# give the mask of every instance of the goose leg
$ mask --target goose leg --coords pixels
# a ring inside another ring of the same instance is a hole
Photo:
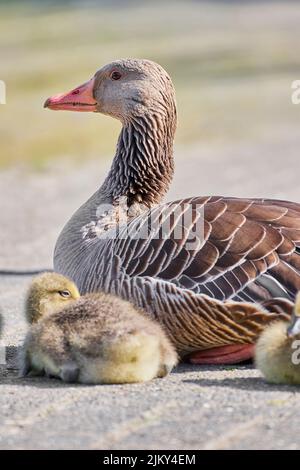
[[[254,354],[254,344],[236,344],[234,345],[230,345],[219,347],[212,348],[207,350],[199,351],[192,353],[189,357],[189,361],[193,364],[205,364],[218,365],[234,364],[242,362],[253,358]]]

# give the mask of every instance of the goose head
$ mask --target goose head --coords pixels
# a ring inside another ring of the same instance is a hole
[[[59,311],[71,302],[78,299],[80,295],[77,288],[74,283],[67,278],[59,274],[50,272],[48,273],[44,273],[38,276],[33,280],[28,292],[25,309],[27,321],[30,323],[35,323],[44,316]]]
[[[146,208],[158,203],[167,191],[173,176],[174,165],[173,160],[173,143],[177,122],[177,118],[174,87],[168,74],[161,66],[149,60],[139,59],[120,59],[100,68],[92,78],[84,84],[66,93],[53,96],[47,99],[44,106],[53,110],[67,110],[83,112],[91,111],[111,116],[121,121],[122,128],[118,141],[115,157],[112,163],[111,169],[105,181],[99,190],[101,194],[96,198],[116,205],[121,198],[126,201],[128,207],[137,205]]]
[[[159,112],[163,113],[170,112],[176,113],[175,104],[175,94],[172,82],[166,71],[158,64],[149,60],[141,59],[120,59],[100,68],[92,78],[82,85],[77,87],[69,92],[52,96],[46,100],[44,107],[54,110],[66,110],[84,112],[97,112],[112,116],[124,122],[129,122],[132,118],[142,116],[146,114]]]

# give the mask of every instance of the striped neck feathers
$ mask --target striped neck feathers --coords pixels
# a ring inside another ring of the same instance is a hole
[[[159,106],[155,110],[139,116],[134,116],[128,122],[124,122],[118,141],[116,153],[109,174],[100,190],[102,194],[116,203],[120,198],[125,199],[128,207],[138,204],[150,207],[160,202],[167,191],[173,177],[174,168],[173,155],[173,144],[176,127],[176,106],[174,100],[167,104]]]

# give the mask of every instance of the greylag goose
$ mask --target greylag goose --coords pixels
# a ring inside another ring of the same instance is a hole
[[[266,327],[257,342],[255,350],[255,359],[256,365],[261,371],[268,382],[272,383],[276,383],[300,385],[300,294],[297,295],[296,303],[291,322],[277,321]]]
[[[131,301],[148,312],[164,326],[181,355],[189,355],[191,361],[197,363],[235,363],[253,356],[253,346],[262,329],[275,318],[289,319],[295,294],[300,287],[300,204],[281,200],[236,198],[219,196],[193,197],[167,203],[161,202],[173,177],[173,143],[177,120],[175,94],[171,79],[161,66],[149,60],[126,59],[115,61],[101,68],[89,81],[67,93],[53,96],[46,101],[44,106],[53,110],[89,111],[102,113],[121,120],[122,128],[111,168],[103,184],[76,212],[64,227],[57,241],[54,256],[54,267],[56,271],[68,276],[76,283],[81,293],[100,291],[110,292]]]
[[[25,339],[21,354],[20,375],[46,375],[60,378],[66,382],[76,382],[93,384],[102,383],[125,383],[140,382],[167,375],[177,362],[177,355],[174,348],[159,324],[134,307],[131,303],[110,294],[100,293],[87,295],[80,298],[76,286],[67,278],[55,273],[47,273],[36,278],[30,287],[26,306],[26,317],[32,325]]]

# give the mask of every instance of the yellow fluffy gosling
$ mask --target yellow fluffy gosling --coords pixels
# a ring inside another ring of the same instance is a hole
[[[163,377],[177,364],[177,354],[161,327],[128,302],[109,294],[100,293],[87,295],[79,298],[79,294],[74,284],[68,279],[54,273],[48,273],[37,277],[30,286],[26,307],[27,320],[32,324],[24,343],[21,359],[21,377],[30,374],[54,376],[66,382],[77,382],[94,384],[101,383],[127,383],[147,381],[155,377]]]
[[[282,384],[295,384],[300,385],[300,293],[298,293],[292,318],[290,323],[279,321],[272,324],[264,330],[257,343],[255,356],[256,364],[263,374],[268,382]]]

